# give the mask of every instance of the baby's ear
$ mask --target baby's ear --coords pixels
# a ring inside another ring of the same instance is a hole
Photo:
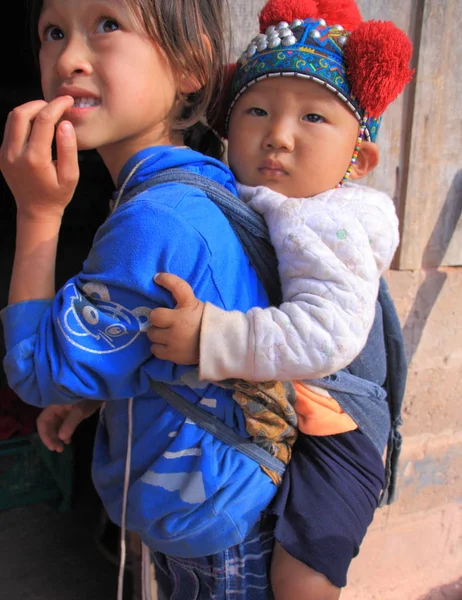
[[[363,140],[360,145],[358,155],[350,176],[352,180],[363,178],[371,172],[377,165],[379,161],[379,149],[377,144],[373,142]]]

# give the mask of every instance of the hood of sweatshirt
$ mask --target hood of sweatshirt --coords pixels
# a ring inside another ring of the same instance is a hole
[[[220,161],[197,152],[188,147],[166,146],[153,146],[145,149],[137,153],[129,159],[120,172],[117,185],[118,191],[124,185],[126,193],[152,176],[156,172],[171,168],[184,168],[191,172],[208,177],[221,184],[233,194],[236,189],[236,182],[234,176],[226,165]]]

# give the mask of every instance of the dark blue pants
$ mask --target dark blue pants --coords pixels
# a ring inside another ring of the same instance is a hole
[[[292,458],[285,473],[282,484],[270,509],[276,517],[275,538],[287,552],[316,571],[323,574],[337,587],[344,587],[347,582],[347,573],[352,559],[358,554],[360,546],[376,510],[384,480],[384,467],[382,459],[370,440],[358,430],[341,434],[317,437],[301,434],[295,444]]]

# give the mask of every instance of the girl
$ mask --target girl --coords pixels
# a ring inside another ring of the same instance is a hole
[[[191,404],[198,404],[240,436],[247,437],[242,412],[227,390],[198,382],[192,369],[153,358],[146,333],[151,306],[173,306],[166,291],[152,281],[152,273],[173,270],[189,282],[198,297],[228,310],[267,305],[267,298],[234,232],[221,211],[199,190],[177,183],[158,186],[119,206],[124,193],[162,169],[178,167],[207,176],[235,193],[235,179],[225,165],[185,146],[186,128],[196,128],[216,86],[223,57],[222,0],[44,0],[35,6],[43,98],[18,107],[9,114],[0,153],[0,166],[17,205],[17,236],[8,307],[2,312],[7,352],[4,364],[10,385],[25,402],[43,407],[54,404],[71,406],[80,400],[106,401],[97,432],[93,463],[94,484],[112,521],[138,533],[153,553],[163,597],[187,599],[228,596],[229,591],[254,600],[270,598],[267,574],[273,534],[258,518],[273,497],[277,487],[259,464],[184,418],[150,388],[152,379],[171,383]],[[54,274],[57,242],[64,210],[72,198],[79,176],[77,150],[97,149],[117,188],[113,211],[98,232],[81,272],[55,293]],[[54,138],[58,159],[51,157]]]

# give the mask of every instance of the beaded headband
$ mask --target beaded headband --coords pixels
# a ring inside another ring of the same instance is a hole
[[[223,125],[226,133],[232,108],[245,91],[252,85],[268,77],[285,76],[296,76],[320,83],[342,100],[360,123],[365,139],[375,141],[384,110],[401,92],[414,74],[408,67],[412,52],[412,44],[405,34],[391,22],[363,21],[354,0],[269,0],[261,12],[259,17],[261,33],[254,37],[229,74],[233,73],[225,118]]]
[[[351,92],[347,77],[343,56],[343,48],[350,34],[339,24],[329,27],[324,19],[297,19],[288,24],[285,20],[270,26],[264,32],[254,37],[238,61],[231,89],[231,99],[226,124],[227,128],[230,114],[234,105],[247,89],[256,83],[269,77],[287,76],[291,75],[318,82],[339,97],[353,113],[359,123],[363,122],[365,113]],[[374,142],[382,117],[375,118],[366,118],[365,138]]]

